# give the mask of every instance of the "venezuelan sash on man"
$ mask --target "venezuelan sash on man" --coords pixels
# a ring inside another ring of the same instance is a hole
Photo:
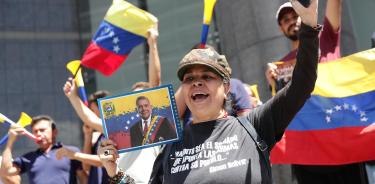
[[[375,160],[375,148],[373,145],[375,137],[375,49],[371,49],[331,62],[319,64],[318,69],[318,79],[311,97],[296,116],[288,127],[280,142],[277,143],[271,153],[271,161],[275,164],[293,164],[316,165],[335,165],[359,162],[370,160]]]

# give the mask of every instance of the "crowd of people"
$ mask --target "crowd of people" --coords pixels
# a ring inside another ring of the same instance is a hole
[[[269,63],[265,75],[274,96],[263,104],[260,99],[255,85],[250,85],[230,76],[233,72],[225,56],[220,54],[212,47],[200,48],[196,46],[181,59],[177,72],[177,76],[181,83],[175,94],[179,118],[183,121],[182,139],[178,142],[146,148],[119,154],[114,142],[104,137],[97,99],[109,96],[109,91],[97,91],[89,96],[89,106],[84,105],[77,92],[77,86],[72,78],[68,78],[63,88],[64,93],[83,124],[84,145],[81,149],[57,141],[58,130],[52,117],[44,115],[33,117],[31,125],[32,132],[37,138],[38,149],[13,159],[12,148],[17,136],[24,134],[25,129],[17,124],[11,125],[8,133],[9,138],[2,155],[0,177],[4,183],[21,183],[20,174],[27,173],[30,183],[88,183],[92,184],[107,183],[273,183],[269,155],[272,148],[281,138],[287,126],[309,97],[314,88],[317,75],[316,71],[318,62],[327,62],[340,57],[341,0],[328,0],[323,26],[319,25],[317,15],[318,0],[312,0],[308,7],[304,7],[296,0],[281,5],[276,13],[276,20],[282,33],[291,41],[292,51],[276,62]],[[361,180],[358,164],[327,166],[292,165],[292,172],[299,184],[315,183],[354,183]],[[158,29],[154,27],[148,31],[149,60],[148,81],[135,83],[131,91],[136,91],[161,86],[161,66],[157,47]],[[137,111],[142,119],[131,130],[131,145],[141,145],[141,139],[134,136],[142,136],[149,126],[152,115],[149,98],[145,97],[137,99]],[[157,140],[177,136],[160,133]]]

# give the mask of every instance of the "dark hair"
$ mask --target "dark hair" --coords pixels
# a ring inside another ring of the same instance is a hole
[[[51,125],[53,131],[54,130],[56,129],[56,125],[54,121],[50,116],[46,115],[40,115],[36,116],[32,118],[31,127],[32,128],[40,121],[45,120],[49,122],[50,122],[50,127]]]
[[[110,93],[108,91],[104,90],[101,90],[97,91],[93,93],[90,95],[88,101],[90,106],[93,102],[94,103],[97,105],[98,105],[97,100],[97,99],[107,97],[105,96],[109,96]]]
[[[277,19],[278,24],[281,25],[281,22],[280,22],[284,15],[291,12],[295,12],[295,11],[292,7],[286,8],[288,7],[284,8],[280,11],[278,16]]]
[[[132,86],[131,90],[133,91],[138,88],[145,89],[151,88],[150,87],[150,83],[146,82],[137,82]]]
[[[138,102],[141,100],[148,100],[146,101],[150,102],[148,98],[145,96],[139,96],[138,98],[137,96],[136,103],[138,107]]]

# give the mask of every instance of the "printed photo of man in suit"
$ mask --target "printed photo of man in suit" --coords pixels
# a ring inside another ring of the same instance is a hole
[[[141,118],[137,123],[132,126],[130,130],[131,144],[132,147],[138,146],[155,143],[161,141],[174,139],[177,137],[176,132],[175,126],[171,124],[169,120],[165,117],[152,113],[153,108],[151,104],[149,99],[145,96],[139,96],[136,101],[137,112]]]

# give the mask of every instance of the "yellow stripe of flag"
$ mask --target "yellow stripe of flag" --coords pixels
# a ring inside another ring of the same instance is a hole
[[[216,3],[216,0],[204,0],[204,11],[203,24],[209,25],[211,22],[213,11],[214,7]]]
[[[32,118],[26,114],[27,113],[22,112],[19,119],[17,123],[21,125],[23,127],[25,127],[31,124],[32,120]]]
[[[260,100],[260,98],[257,86],[256,84],[252,85],[251,84],[250,88],[252,92],[253,93],[255,98],[259,100]]]
[[[109,9],[104,18],[107,21],[114,25],[132,33],[145,37],[147,37],[147,29],[154,27],[158,19],[153,15],[123,0],[113,0],[113,4]]]
[[[375,90],[375,48],[360,52],[331,62],[319,64],[318,69],[318,77],[315,88],[312,94],[321,96],[326,97],[346,97],[368,92]]]
[[[76,83],[78,87],[83,87],[84,85],[84,83],[81,70],[80,65],[80,60],[76,60],[69,62],[66,66],[66,68],[73,74],[71,75],[76,75],[75,78],[74,77]],[[78,69],[78,73],[77,71]]]

